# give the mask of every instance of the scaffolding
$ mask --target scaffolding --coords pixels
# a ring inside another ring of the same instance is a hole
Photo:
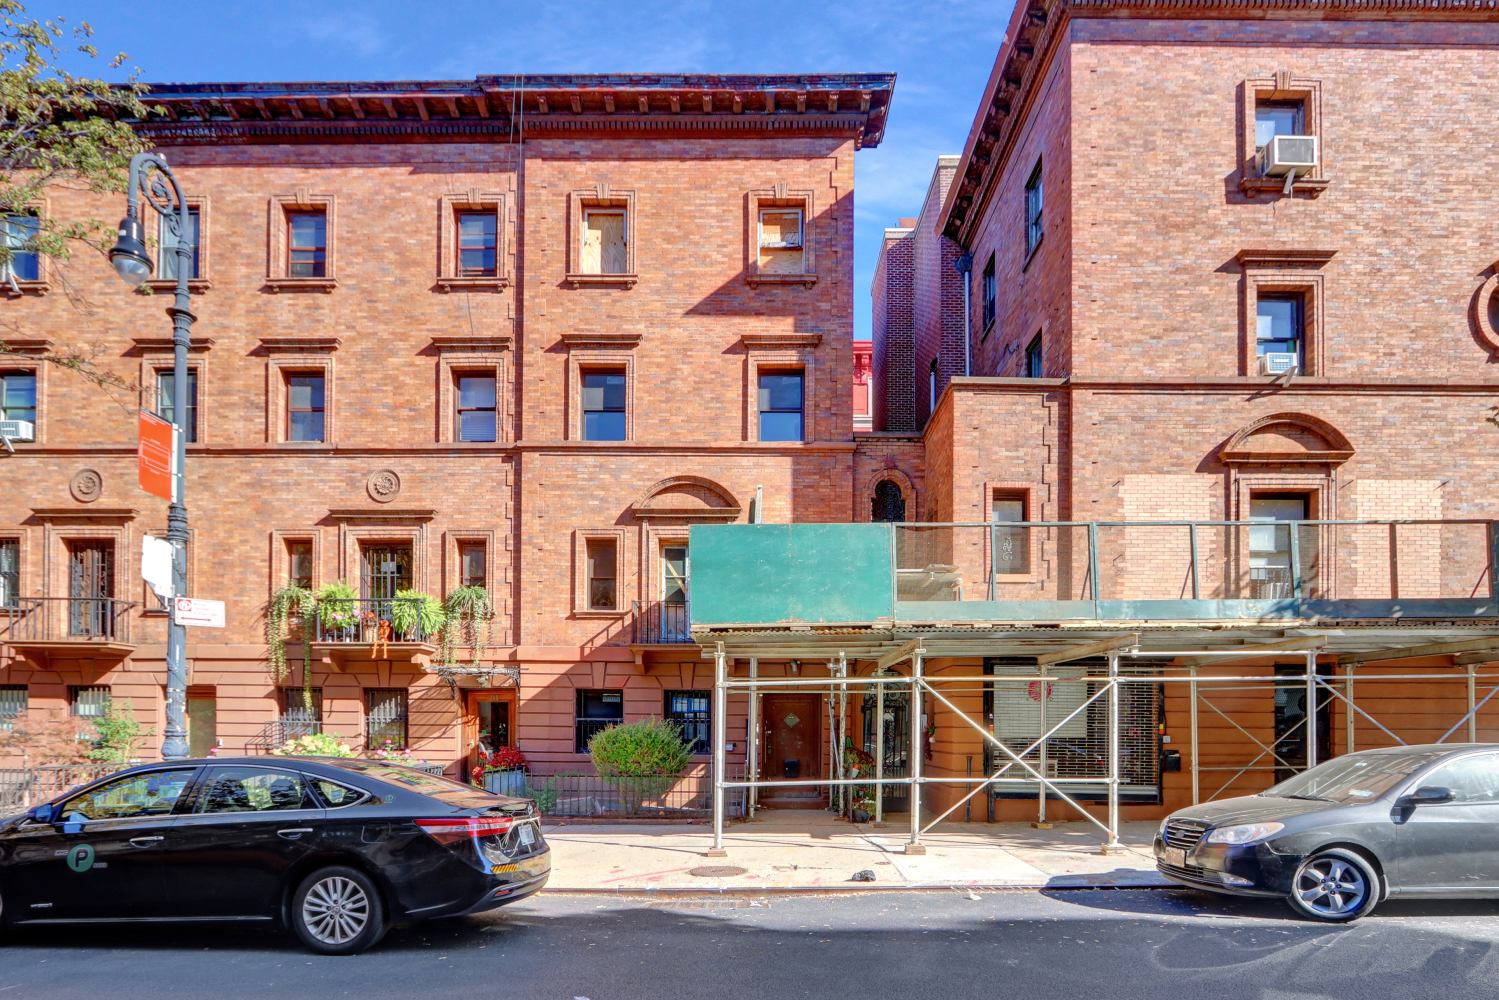
[[[1499,662],[1499,636],[1343,653],[1332,663],[1318,663],[1327,654],[1328,635],[1309,635],[1218,649],[1142,648],[1140,632],[1126,632],[1035,656],[1036,673],[928,674],[927,659],[989,654],[1013,656],[1015,649],[989,650],[918,636],[876,657],[873,676],[850,675],[846,650],[827,660],[829,677],[767,677],[759,672],[759,657],[749,657],[749,678],[731,678],[724,641],[714,641],[714,716],[713,856],[723,856],[724,790],[746,788],[751,817],[761,788],[875,788],[877,823],[882,821],[885,788],[904,785],[909,796],[910,830],[904,853],[925,854],[921,836],[984,791],[1008,787],[1037,788],[1039,819],[1044,822],[1048,796],[1065,803],[1102,832],[1104,854],[1120,852],[1122,697],[1134,685],[1183,685],[1189,700],[1191,803],[1216,799],[1246,775],[1264,771],[1293,772],[1317,766],[1323,743],[1337,747],[1332,733],[1318,730],[1321,709],[1338,704],[1344,717],[1342,752],[1357,750],[1359,722],[1401,745],[1411,745],[1396,731],[1408,723],[1387,714],[1384,721],[1355,700],[1358,684],[1449,683],[1465,685],[1465,712],[1433,742],[1441,744],[1463,729],[1469,743],[1477,740],[1478,713],[1499,693],[1499,673],[1480,672],[1479,664]],[[838,700],[837,726],[829,725],[829,778],[766,779],[759,773],[761,696],[769,691],[818,691]],[[922,737],[926,720],[920,709],[926,696],[952,713],[955,724],[972,728],[992,750],[995,766],[978,777],[923,775]],[[973,690],[989,691],[1004,683],[1041,684],[1039,734],[1018,750],[948,697]],[[1263,691],[1268,683],[1275,692],[1297,689],[1304,695],[1302,719],[1265,742],[1211,700],[1213,694],[1250,689]],[[1048,773],[1047,745],[1096,706],[1102,706],[1107,730],[1104,775],[1068,776]],[[841,756],[845,740],[849,689],[871,690],[877,705],[875,775],[849,778]],[[909,776],[888,778],[884,773],[884,697],[894,689],[910,696]],[[1202,763],[1200,709],[1205,705],[1261,751],[1247,763]],[[743,780],[726,779],[726,708],[730,691],[748,693],[748,769]],[[969,791],[928,823],[922,824],[922,788],[928,785],[967,785]],[[1066,714],[1054,722],[1044,714],[1052,683],[1088,684],[1082,695],[1068,699]],[[1203,673],[1250,660],[1292,661],[1298,673]],[[1077,800],[1080,787],[1105,785],[1106,814],[1101,820]],[[1066,677],[1047,672],[1049,667],[1102,657],[1104,672]],[[1456,667],[1380,668],[1378,662],[1451,655]],[[1233,772],[1203,799],[1203,778],[1224,772]],[[1437,735],[1429,713],[1407,735]],[[1299,760],[1284,750],[1289,740],[1305,746]],[[787,635],[786,657],[797,655],[794,638]],[[908,675],[891,669],[909,663]],[[1493,686],[1480,699],[1480,687]]]

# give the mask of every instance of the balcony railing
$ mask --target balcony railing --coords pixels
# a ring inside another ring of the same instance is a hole
[[[51,642],[96,642],[101,641],[130,642],[130,612],[138,603],[108,598],[52,598],[20,597],[10,606],[0,607],[0,642],[13,644]]]
[[[319,601],[315,615],[317,643],[373,644],[382,641],[398,643],[434,642],[435,630],[429,631],[422,626],[420,611],[422,600],[410,598],[364,599],[327,598]],[[398,619],[408,624],[402,629],[395,624]]]
[[[690,605],[685,603],[650,602],[634,601],[633,606],[632,642],[639,644],[672,644],[692,642],[690,623]]]

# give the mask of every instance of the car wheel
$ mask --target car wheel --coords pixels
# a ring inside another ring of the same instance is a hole
[[[1368,861],[1352,851],[1336,849],[1318,853],[1302,863],[1295,875],[1288,903],[1299,913],[1322,921],[1337,922],[1352,921],[1369,913],[1378,902],[1381,894],[1379,878]]]
[[[298,935],[310,949],[324,954],[345,955],[358,953],[374,945],[385,933],[386,923],[381,896],[373,881],[362,872],[348,867],[336,866],[316,870],[302,882],[293,897],[291,911],[292,923]]]

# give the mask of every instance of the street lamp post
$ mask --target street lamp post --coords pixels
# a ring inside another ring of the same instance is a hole
[[[120,223],[117,242],[110,252],[111,262],[124,282],[137,287],[150,277],[154,266],[147,251],[139,210],[141,195],[160,214],[175,240],[177,282],[174,305],[166,310],[173,320],[174,365],[172,422],[176,429],[172,498],[169,505],[167,538],[173,548],[172,591],[174,597],[186,594],[188,521],[184,498],[184,472],[189,392],[187,361],[191,326],[196,317],[190,309],[189,279],[194,248],[191,243],[190,212],[180,188],[163,155],[149,152],[135,155],[130,162],[126,217]],[[185,627],[176,622],[174,613],[168,617],[166,726],[161,751],[163,759],[185,758],[190,754],[186,731],[186,690]]]

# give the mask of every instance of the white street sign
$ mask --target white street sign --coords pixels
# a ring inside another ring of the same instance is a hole
[[[173,598],[174,616],[175,623],[186,626],[225,627],[225,602],[185,597]]]

